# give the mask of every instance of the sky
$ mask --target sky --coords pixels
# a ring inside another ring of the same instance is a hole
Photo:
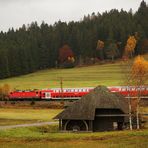
[[[82,19],[84,15],[100,12],[101,13],[105,11],[108,11],[115,8],[119,10],[122,8],[127,11],[129,11],[131,7],[134,13],[138,8],[142,0],[0,0],[0,31],[8,31],[8,29],[14,27],[12,28],[16,29],[20,27],[24,24],[26,25],[31,23],[32,22],[37,21],[39,25],[42,21],[43,21],[49,24],[53,24],[58,21],[60,20],[65,22],[74,21],[78,21]],[[148,4],[148,0],[144,1]]]

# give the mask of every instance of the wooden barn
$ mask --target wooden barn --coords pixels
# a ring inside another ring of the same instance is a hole
[[[128,113],[128,103],[124,97],[118,94],[112,93],[105,87],[103,86],[98,86],[92,91],[88,94],[84,96],[79,100],[75,102],[63,111],[57,115],[54,119],[59,119],[59,129],[63,131],[103,131],[118,130],[122,130],[123,126],[123,124],[127,121]]]

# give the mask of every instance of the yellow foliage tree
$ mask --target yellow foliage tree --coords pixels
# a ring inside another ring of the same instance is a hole
[[[97,45],[97,49],[96,47],[97,50],[105,48],[104,47],[104,42],[100,40],[98,40]]]
[[[8,84],[4,84],[0,89],[1,99],[6,99],[7,98],[9,93],[10,93],[10,86]]]
[[[134,50],[136,46],[137,41],[135,37],[136,36],[129,36],[128,41],[127,39],[127,43],[125,47],[125,51],[126,55],[130,55],[132,58],[132,56],[134,52]]]
[[[135,59],[131,69],[131,76],[132,80],[137,88],[138,92],[137,99],[136,116],[137,120],[137,128],[138,130],[140,126],[139,125],[139,105],[141,94],[141,89],[142,87],[148,79],[148,61],[147,61],[141,56],[137,56]]]
[[[131,72],[132,76],[132,78],[136,84],[136,85],[140,86],[138,85],[144,84],[145,80],[147,79],[148,71],[148,61],[147,61],[141,56],[137,56],[134,61],[133,65],[132,66]]]
[[[2,91],[3,93],[2,88],[3,87],[0,87],[0,101],[3,97]]]

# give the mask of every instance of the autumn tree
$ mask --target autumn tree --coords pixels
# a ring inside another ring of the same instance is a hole
[[[97,53],[97,57],[101,60],[104,60],[104,51],[103,50],[104,46],[104,42],[100,40],[98,40],[96,49]]]
[[[135,59],[131,69],[131,74],[132,80],[134,83],[136,87],[138,92],[137,97],[137,102],[136,113],[137,125],[137,129],[139,129],[140,128],[139,123],[139,104],[141,95],[141,91],[142,87],[147,82],[148,78],[148,61],[147,61],[141,56],[137,56]]]
[[[0,100],[2,100],[3,99],[2,88],[0,85]]]
[[[72,50],[69,45],[64,45],[63,47],[59,49],[59,60],[60,64],[64,67],[73,67],[74,65],[75,59],[74,58],[74,54]]]
[[[130,54],[131,58],[133,56],[136,45],[137,42],[135,36],[129,36],[129,37],[126,44],[125,49],[125,53],[128,57]]]
[[[2,100],[7,98],[9,93],[10,93],[10,86],[8,84],[4,84],[4,85],[0,87],[0,99],[2,99]]]

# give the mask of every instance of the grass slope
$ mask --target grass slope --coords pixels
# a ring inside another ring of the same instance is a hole
[[[6,83],[10,85],[12,88],[21,89],[34,89],[43,88],[60,87],[60,77],[64,78],[63,79],[63,86],[66,87],[94,87],[98,85],[121,85],[122,79],[122,71],[120,67],[121,64],[115,63],[117,64],[108,64],[91,66],[83,67],[78,67],[71,69],[52,69],[39,71],[34,73],[22,76],[12,78],[1,80],[0,81],[0,85],[2,85]]]
[[[116,63],[112,64],[108,64],[98,65],[83,67],[78,67],[70,69],[54,69],[44,70],[33,73],[26,75],[0,80],[0,85],[2,85],[6,83],[10,85],[12,88],[21,89],[38,89],[43,88],[60,87],[60,79],[62,76],[63,80],[63,86],[66,87],[94,87],[98,85],[104,85],[108,86],[115,85],[125,85],[123,84],[124,72],[125,72],[121,61],[116,61]],[[148,54],[144,56],[148,61]]]

